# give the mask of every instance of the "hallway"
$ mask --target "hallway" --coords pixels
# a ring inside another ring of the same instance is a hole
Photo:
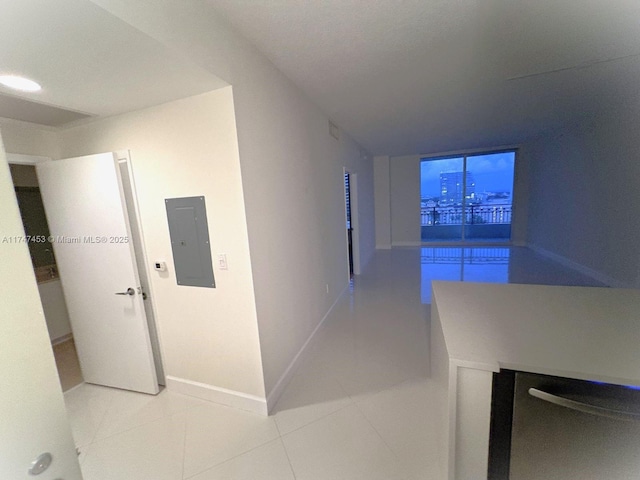
[[[413,247],[377,251],[362,275],[356,276],[336,304],[313,342],[302,365],[280,399],[272,415],[268,418],[166,391],[154,397],[84,384],[64,393],[85,480],[211,480],[218,479],[275,480],[396,480],[441,479],[444,459],[436,431],[438,423],[429,406],[438,401],[429,379],[430,280],[452,280],[599,286],[597,282],[555,264],[525,248],[487,247]]]

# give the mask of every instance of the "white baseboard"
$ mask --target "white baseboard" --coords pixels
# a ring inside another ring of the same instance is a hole
[[[572,260],[533,244],[528,244],[527,247],[539,254],[566,267],[576,271],[610,287],[619,288],[631,288],[631,286],[599,271],[592,269]]]
[[[412,242],[398,241],[396,242],[392,242],[392,247],[418,247],[422,245],[421,242]]]
[[[340,293],[329,309],[302,346],[276,384],[267,396],[267,408],[270,413],[286,387],[305,358],[309,348],[316,334],[320,329],[344,293],[348,289],[348,284]]]
[[[166,376],[166,388],[171,391],[205,400],[267,416],[268,412],[266,399],[261,397],[227,389],[171,376]]]

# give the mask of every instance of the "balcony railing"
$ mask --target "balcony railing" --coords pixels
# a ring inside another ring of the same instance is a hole
[[[462,225],[464,212],[464,223],[468,225],[479,224],[511,224],[512,204],[490,204],[486,205],[469,205],[464,207],[460,206],[445,206],[421,207],[421,226],[425,227],[440,225]]]
[[[438,248],[430,247],[428,248],[423,248],[421,252],[421,264],[471,264],[482,265],[489,264],[493,265],[500,264],[509,264],[511,252],[509,248],[460,248],[442,247]]]

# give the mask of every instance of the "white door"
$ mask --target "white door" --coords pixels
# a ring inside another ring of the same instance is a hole
[[[86,382],[152,394],[156,394],[159,390],[138,272],[121,182],[114,154],[108,153],[37,164],[37,173],[48,222],[82,372]]]
[[[82,478],[59,383],[52,351],[27,245],[22,238],[24,231],[2,143],[0,138],[0,389],[0,479],[23,480],[36,478],[46,480],[58,479],[78,480]],[[52,462],[46,471],[37,477],[29,475],[28,471],[32,462],[42,453],[51,453]]]

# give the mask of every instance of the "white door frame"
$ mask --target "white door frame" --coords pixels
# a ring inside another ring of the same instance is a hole
[[[2,343],[0,375],[4,391],[0,398],[0,408],[4,413],[0,435],[0,449],[3,453],[0,469],[0,478],[27,478],[27,471],[37,455],[49,451],[54,460],[43,478],[64,478],[68,480],[81,480],[82,476],[68,419],[61,387],[55,372],[55,363],[51,349],[45,350],[50,341],[45,324],[35,278],[32,271],[27,245],[15,243],[3,245],[0,254],[4,269],[0,275],[0,281],[9,300],[0,303]],[[0,134],[0,200],[2,204],[4,235],[11,237],[25,235],[7,163],[2,139]]]
[[[129,221],[134,239],[135,256],[143,289],[150,296],[145,302],[146,306],[145,310],[149,329],[157,378],[160,385],[166,385],[166,382],[156,321],[157,316],[156,312],[155,299],[150,282],[150,272],[148,266],[147,255],[143,240],[144,236],[141,222],[134,175],[130,155],[128,150],[114,152],[120,169],[126,169],[127,179],[120,175],[122,182],[127,181],[131,190],[130,198],[125,194],[129,216]],[[53,161],[51,157],[6,153],[7,163],[19,165],[35,165],[40,163]]]
[[[20,154],[15,154],[7,153],[6,155],[8,164],[27,165],[35,165],[43,162],[52,161],[51,157],[41,156],[26,155]]]
[[[151,278],[147,253],[144,243],[144,236],[139,208],[137,191],[129,150],[115,152],[117,163],[120,169],[120,178],[123,185],[127,185],[130,191],[124,188],[123,197],[125,198],[131,231],[136,262],[142,289],[147,295],[145,302],[145,310],[158,382],[162,386],[166,385],[166,381],[160,346],[159,335],[156,321],[157,315],[155,304],[155,296],[150,282]]]

